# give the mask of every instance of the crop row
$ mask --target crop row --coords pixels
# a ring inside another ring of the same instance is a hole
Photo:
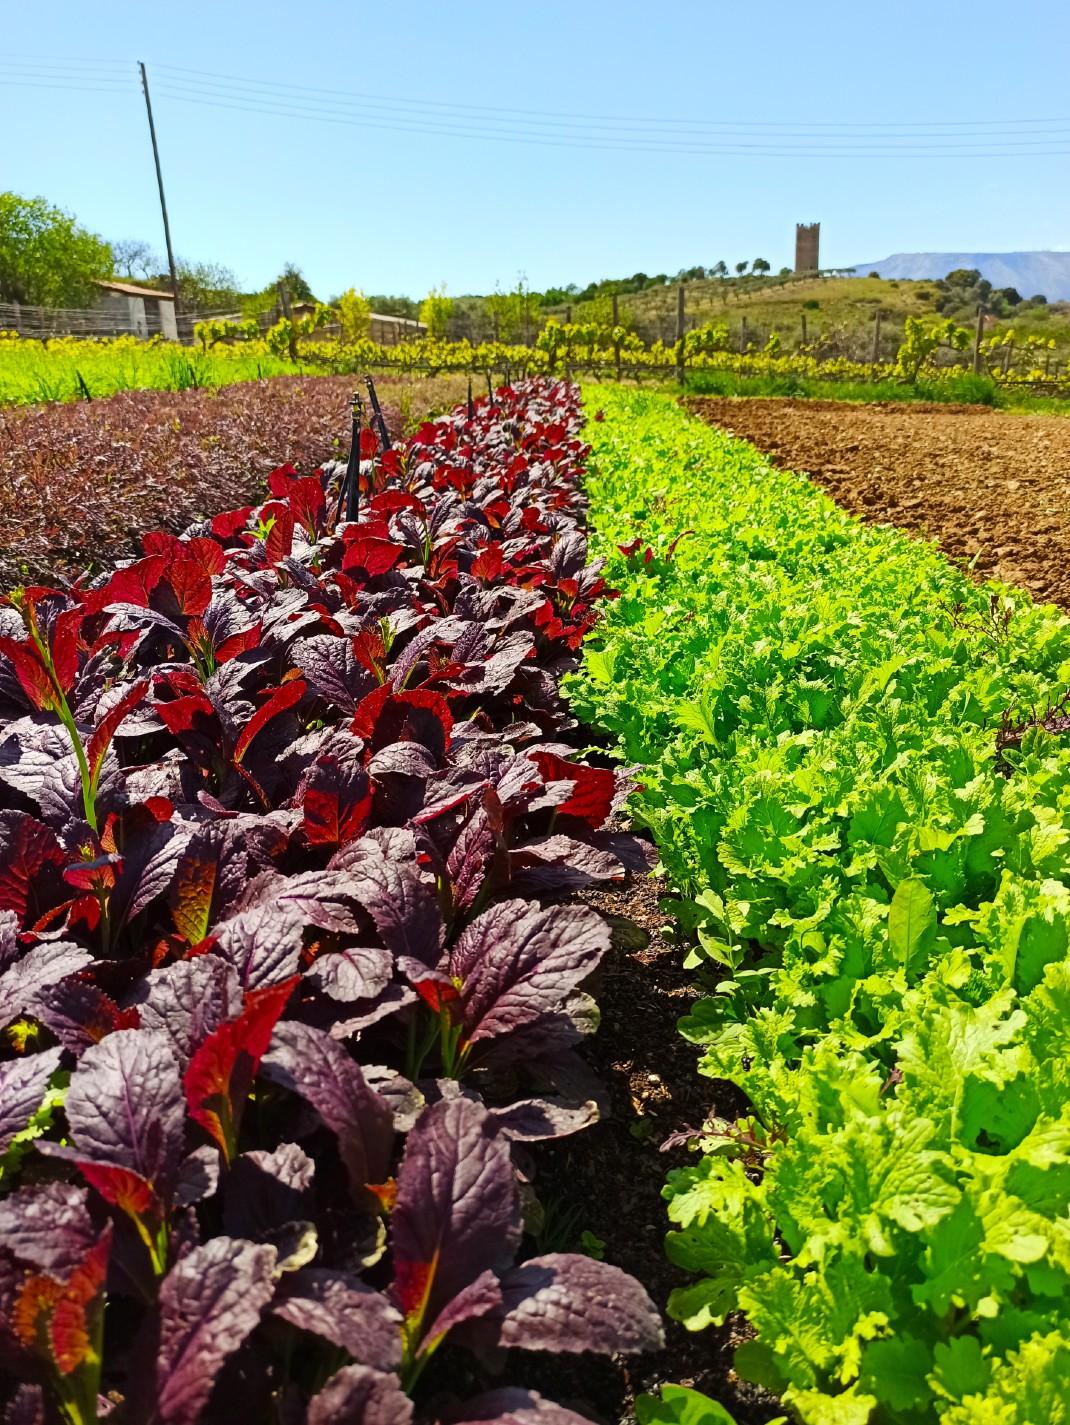
[[[30,581],[53,581],[60,575],[73,578],[90,565],[99,570],[133,554],[141,531],[164,526],[177,533],[205,514],[261,498],[267,476],[281,462],[309,472],[336,456],[347,432],[352,380],[342,377],[312,380],[290,376],[213,391],[127,391],[105,400],[6,412],[0,424],[0,589]],[[400,435],[399,410],[388,401],[384,413],[392,434]]]
[[[0,1380],[13,1420],[193,1423],[239,1419],[403,1425],[412,1419],[582,1425],[578,1416],[520,1388],[488,1388],[488,1367],[506,1350],[630,1352],[659,1344],[660,1320],[641,1286],[614,1266],[570,1253],[522,1255],[521,1191],[511,1157],[539,1141],[577,1132],[597,1116],[600,1092],[575,1051],[596,1018],[584,984],[610,945],[607,924],[560,894],[647,866],[643,846],[605,825],[633,783],[573,757],[559,684],[606,591],[583,534],[581,418],[575,388],[535,381],[425,426],[401,449],[364,432],[359,460],[302,478],[284,466],[270,476],[271,497],[175,535],[145,535],[141,558],[69,588],[26,587],[0,607]]]
[[[754,449],[688,418],[664,398],[600,390],[590,488],[597,543],[621,596],[588,644],[582,676],[571,687],[573,711],[616,737],[623,759],[644,769],[632,813],[653,832],[702,995],[680,1027],[702,1051],[701,1072],[745,1091],[748,1113],[683,1129],[696,1156],[669,1176],[669,1258],[696,1278],[673,1294],[669,1313],[698,1331],[742,1310],[754,1334],[735,1354],[738,1373],[776,1393],[804,1425],[1028,1424],[1062,1419],[1070,1392],[1070,1059],[1070,755],[1061,700],[1070,681],[1070,619],[1018,592],[976,585],[926,544],[849,518],[803,478],[773,469]]]
[[[900,362],[859,362],[841,358],[823,358],[811,351],[783,352],[778,349],[729,351],[725,328],[716,325],[693,329],[679,342],[646,344],[624,327],[549,323],[532,346],[429,338],[385,346],[364,338],[353,341],[320,337],[295,341],[294,357],[261,339],[220,343],[202,350],[160,340],[57,338],[45,343],[0,332],[0,405],[93,399],[141,387],[178,390],[216,386],[288,373],[323,374],[365,371],[487,374],[497,372],[516,377],[584,371],[607,376],[618,369],[634,379],[675,377],[681,369],[729,379],[778,382],[786,395],[812,381],[897,387],[910,395],[921,377],[929,399],[992,400],[997,387],[1009,389],[1039,383],[1054,394],[1067,394],[1066,377],[1049,378],[1041,366],[1004,373],[999,367],[976,378],[961,365],[947,364],[939,346],[904,347]]]

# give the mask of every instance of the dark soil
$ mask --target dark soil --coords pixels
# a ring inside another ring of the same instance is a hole
[[[983,406],[873,405],[771,398],[710,398],[685,401],[691,412],[753,443],[781,467],[806,473],[841,505],[869,522],[892,524],[937,540],[950,557],[960,562],[974,561],[974,573],[1026,587],[1037,599],[1070,608],[1070,418],[991,411]]]
[[[656,879],[638,879],[616,890],[587,892],[580,898],[607,917],[613,927],[613,946],[595,985],[602,1025],[584,1054],[608,1091],[611,1111],[594,1128],[538,1149],[536,1186],[540,1202],[575,1219],[575,1234],[586,1230],[604,1241],[604,1258],[639,1278],[662,1311],[671,1290],[689,1280],[664,1257],[663,1240],[668,1224],[662,1190],[667,1171],[690,1160],[686,1147],[660,1152],[660,1146],[675,1130],[700,1126],[710,1112],[733,1118],[744,1102],[732,1085],[698,1075],[695,1049],[681,1038],[675,1026],[694,998],[693,975],[681,968],[683,951],[662,937],[669,920],[657,904],[668,888]],[[608,1425],[634,1421],[634,1397],[665,1381],[692,1386],[724,1404],[741,1425],[761,1425],[784,1412],[771,1397],[734,1377],[731,1352],[745,1334],[739,1322],[694,1334],[666,1319],[666,1347],[656,1354],[621,1360],[528,1357],[523,1363],[522,1381],[552,1398]],[[576,1250],[576,1239],[541,1250]]]

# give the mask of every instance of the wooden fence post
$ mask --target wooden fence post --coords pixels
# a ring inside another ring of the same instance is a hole
[[[880,359],[880,340],[882,315],[881,308],[877,307],[875,314],[874,325],[874,331],[872,355],[872,364],[876,365]]]
[[[287,285],[281,281],[277,286],[279,301],[284,318],[291,322],[291,330],[289,340],[289,358],[296,363],[299,359],[296,337],[296,331],[293,327],[292,320],[292,307]]]
[[[615,291],[612,295],[612,323],[614,330],[614,356],[617,382],[621,382],[621,345],[616,333],[619,323],[619,308],[618,295]]]
[[[808,343],[807,326],[807,321],[805,311],[801,315],[801,344],[804,348]]]
[[[677,289],[677,379],[681,386],[684,385],[684,286],[681,282]]]
[[[745,354],[748,336],[748,323],[745,315],[741,318],[740,341],[740,345],[739,349],[740,355]]]
[[[973,358],[973,372],[979,376],[982,372],[982,363],[981,344],[983,339],[985,307],[980,303],[977,312]]]

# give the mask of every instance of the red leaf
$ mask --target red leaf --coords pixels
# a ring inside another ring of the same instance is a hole
[[[85,605],[87,612],[96,612],[115,603],[126,603],[143,608],[149,607],[149,596],[164,574],[168,561],[165,555],[153,554],[116,571],[102,588],[91,592],[86,596]]]
[[[173,699],[167,702],[156,702],[154,707],[170,732],[176,735],[193,730],[195,716],[199,714],[213,715],[214,710],[210,701],[205,695],[199,693]]]
[[[471,573],[474,577],[487,582],[491,582],[497,579],[501,575],[504,559],[501,543],[494,543],[486,546],[481,550],[471,567]]]
[[[315,540],[321,528],[326,511],[326,502],[322,486],[319,480],[314,477],[305,477],[295,481],[289,495],[289,505],[294,517],[303,527],[311,540]]]
[[[187,850],[180,858],[171,892],[172,914],[176,930],[192,946],[198,946],[207,935],[211,920],[211,908],[218,872],[218,864],[214,858],[204,858],[193,855]]]
[[[103,1298],[112,1233],[108,1228],[69,1278],[53,1312],[50,1327],[51,1351],[57,1367],[62,1375],[69,1375],[90,1357],[94,1349],[95,1324],[89,1319],[103,1310]]]
[[[440,760],[449,746],[453,723],[447,700],[439,693],[422,689],[399,693],[393,693],[388,683],[361,699],[355,711],[351,730],[361,737],[376,751],[389,743],[413,740],[425,746]]]
[[[66,858],[52,829],[27,814],[19,814],[13,829],[9,823],[0,866],[0,910],[13,910],[22,925],[34,883],[47,865],[62,865]]]
[[[247,527],[253,507],[249,506],[220,514],[213,518],[210,525],[213,534],[222,539],[229,539]]]
[[[396,564],[398,559],[403,552],[403,547],[386,539],[362,536],[358,536],[348,544],[342,565],[343,571],[362,567],[371,578],[386,572]]]
[[[268,478],[267,484],[272,495],[279,499],[285,499],[290,493],[297,479],[297,472],[291,464],[287,463],[272,471]]]
[[[228,661],[243,652],[258,646],[262,631],[262,624],[258,622],[247,629],[241,631],[224,640],[215,650],[214,657],[217,665]]]
[[[173,592],[179,611],[186,616],[198,616],[206,610],[211,600],[212,589],[210,576],[199,563],[192,559],[180,558],[174,561],[167,574],[167,582]]]
[[[262,729],[277,716],[300,701],[306,690],[306,683],[299,678],[284,683],[274,691],[266,703],[261,706],[245,726],[236,744],[233,759],[236,764],[241,762],[251,742]]]
[[[103,1163],[77,1161],[77,1166],[88,1183],[109,1203],[119,1208],[133,1218],[141,1218],[153,1208],[156,1198],[153,1186],[136,1172],[119,1166]]]
[[[125,718],[145,697],[149,686],[148,680],[144,679],[134,684],[118,704],[112,708],[95,728],[89,744],[87,755],[91,777],[96,777],[116,730]]]
[[[5,636],[0,638],[0,654],[6,655],[13,667],[20,686],[35,709],[40,710],[50,710],[56,707],[56,696],[52,682],[33,645],[28,641],[21,641]]]
[[[366,827],[372,806],[373,790],[364,770],[347,771],[336,757],[323,757],[313,770],[302,799],[303,815],[302,828],[308,843],[343,846],[363,833]]]
[[[269,563],[275,563],[291,554],[292,550],[295,522],[293,513],[287,505],[273,504],[265,507],[265,511],[269,509],[274,516],[274,521],[265,541],[265,553]]]
[[[366,427],[360,431],[359,444],[359,456],[362,461],[374,459],[378,451],[378,441],[373,431]]]
[[[445,1010],[450,1010],[461,1002],[461,997],[455,986],[438,980],[430,979],[411,982],[413,987],[434,1013],[440,1014]]]
[[[226,567],[226,556],[222,547],[216,540],[199,536],[181,542],[179,556],[194,561],[209,575],[222,574]]]
[[[182,543],[177,536],[169,532],[163,531],[153,531],[143,535],[141,541],[143,551],[147,555],[162,555],[169,561],[177,557]]]
[[[547,782],[566,780],[574,783],[574,790],[565,802],[556,807],[557,814],[573,816],[583,820],[593,827],[601,827],[610,814],[616,790],[616,778],[611,770],[592,767],[583,764],[567,762],[555,754],[544,751],[536,751],[529,754]]]
[[[369,628],[354,636],[351,645],[354,656],[364,669],[372,673],[381,684],[384,677],[384,665],[386,657],[386,648],[381,629]]]
[[[192,1057],[183,1079],[190,1116],[210,1134],[220,1147],[228,1163],[235,1156],[242,1109],[275,1026],[301,977],[295,976],[281,983],[249,992],[242,1012],[237,1018],[222,1025],[204,1040]]]
[[[423,502],[410,493],[397,490],[387,490],[376,496],[369,502],[368,509],[377,514],[388,515],[406,509],[414,511],[426,520],[427,510]]]
[[[57,618],[52,633],[51,657],[57,678],[64,693],[68,692],[77,677],[78,661],[78,640],[85,613],[82,607],[63,611]]]

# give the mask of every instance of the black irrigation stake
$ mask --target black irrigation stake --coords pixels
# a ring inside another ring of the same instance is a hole
[[[474,418],[475,410],[473,402],[472,383],[471,375],[469,375],[467,386],[467,418],[470,423]]]
[[[88,402],[92,402],[92,396],[89,388],[81,372],[76,369],[75,373],[80,391],[84,400]]]
[[[358,515],[359,501],[360,435],[363,407],[359,392],[354,391],[351,402],[351,447],[345,473],[341,483],[334,519],[336,525],[341,515],[344,503],[346,521],[355,521]]]
[[[490,407],[493,411],[494,401],[494,395],[492,378],[490,369],[488,367],[486,373],[488,401]]]
[[[380,405],[372,376],[368,374],[365,379],[374,418],[378,426],[382,448],[387,451],[392,448],[391,438]]]

